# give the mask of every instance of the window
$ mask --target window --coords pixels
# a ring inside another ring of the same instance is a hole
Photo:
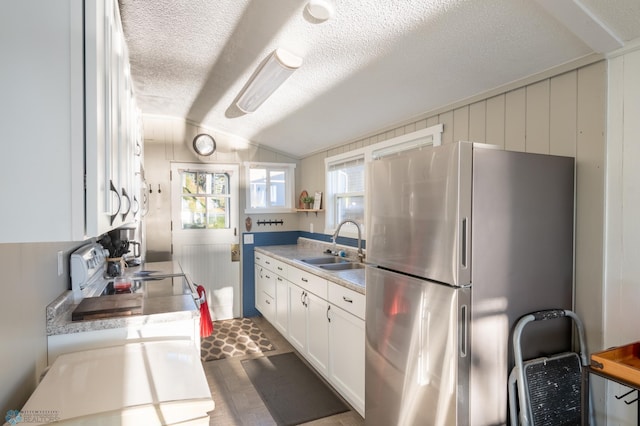
[[[327,164],[327,178],[328,200],[326,204],[327,214],[327,224],[329,229],[335,229],[339,223],[347,219],[352,220],[364,226],[365,174],[365,164],[364,153],[358,152],[354,158],[352,152],[348,158],[339,158],[333,157],[333,161]],[[344,225],[342,233],[358,235],[355,225],[349,223]]]
[[[295,164],[259,163],[245,163],[247,174],[247,207],[245,212],[274,212],[291,211],[293,207],[294,172]]]
[[[439,124],[431,127],[397,137],[356,150],[325,159],[326,175],[326,200],[325,233],[332,234],[342,221],[349,219],[359,223],[364,237],[366,222],[366,192],[371,189],[366,189],[366,164],[376,159],[395,154],[410,149],[433,145],[440,145],[443,125]],[[341,235],[356,237],[358,232],[354,224],[348,223],[341,228]]]
[[[181,199],[181,229],[228,229],[230,225],[230,195],[229,188],[230,176],[226,173],[215,173],[203,171],[190,171],[184,170],[180,174],[182,192]]]

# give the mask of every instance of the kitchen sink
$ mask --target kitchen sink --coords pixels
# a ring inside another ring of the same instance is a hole
[[[315,265],[338,264],[351,263],[345,259],[339,257],[333,256],[321,256],[323,257],[318,257],[302,259],[300,261],[308,264]]]
[[[318,265],[319,268],[324,269],[330,271],[337,271],[357,269],[361,269],[365,267],[365,265],[361,263],[351,262],[343,262],[345,263],[323,264]]]

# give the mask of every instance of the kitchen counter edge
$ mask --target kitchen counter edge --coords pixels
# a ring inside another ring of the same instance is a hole
[[[342,286],[359,293],[365,294],[366,288],[364,277],[364,269],[342,273],[325,272],[319,268],[304,263],[299,260],[306,258],[322,256],[324,254],[315,246],[308,246],[297,244],[295,245],[281,245],[254,247],[254,251],[270,256],[287,264],[305,271]],[[354,259],[347,259],[352,261]]]

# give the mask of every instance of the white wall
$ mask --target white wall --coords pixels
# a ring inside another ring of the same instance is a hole
[[[633,46],[611,58],[608,65],[608,116],[606,182],[606,232],[604,322],[604,339],[602,349],[640,341],[640,317],[637,313],[640,305],[640,41]],[[637,404],[627,405],[612,396],[624,394],[629,389],[616,385],[611,385],[608,394],[608,424],[623,425],[636,425]]]
[[[9,409],[20,409],[34,390],[42,373],[47,365],[46,306],[70,287],[68,262],[70,253],[83,243],[30,243],[28,244],[0,244],[0,269],[2,273],[0,280],[0,289],[2,300],[0,311],[0,395],[0,413],[4,416]],[[64,271],[60,277],[57,273],[57,251],[63,251],[64,261]]]
[[[468,140],[498,145],[508,150],[569,156],[576,158],[576,238],[575,309],[585,324],[589,348],[601,348],[603,336],[603,272],[605,128],[606,120],[606,61],[600,61],[579,68],[529,79],[520,85],[515,83],[507,90],[484,97],[480,95],[468,103],[462,101],[453,106],[445,106],[413,121],[307,157],[301,161],[301,170],[306,175],[308,169],[314,177],[324,166],[324,158],[369,145],[440,123],[444,124],[443,143],[461,140]],[[301,218],[301,229],[306,231],[313,218]]]
[[[244,161],[251,162],[299,163],[295,158],[257,145],[243,139],[178,118],[144,115],[144,164],[146,181],[152,191],[149,195],[149,213],[145,216],[147,261],[165,260],[170,256],[171,234],[170,226],[171,216],[170,185],[170,162],[203,163],[225,163],[242,165]],[[253,226],[250,232],[285,231],[298,229],[299,214],[293,213],[252,215]],[[192,148],[193,138],[200,133],[207,133],[213,136],[217,144],[216,152],[207,158],[196,154]],[[247,216],[244,212],[246,202],[245,195],[244,168],[240,167],[240,206],[239,233],[245,232],[245,220]],[[282,219],[285,225],[269,226],[257,226],[258,220],[270,220]],[[300,179],[300,168],[296,167],[296,182]],[[162,191],[158,194],[158,185]]]

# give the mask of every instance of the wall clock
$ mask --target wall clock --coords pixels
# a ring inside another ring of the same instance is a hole
[[[196,153],[202,156],[208,156],[214,153],[216,149],[216,143],[212,136],[205,134],[198,134],[193,141],[193,147]]]

